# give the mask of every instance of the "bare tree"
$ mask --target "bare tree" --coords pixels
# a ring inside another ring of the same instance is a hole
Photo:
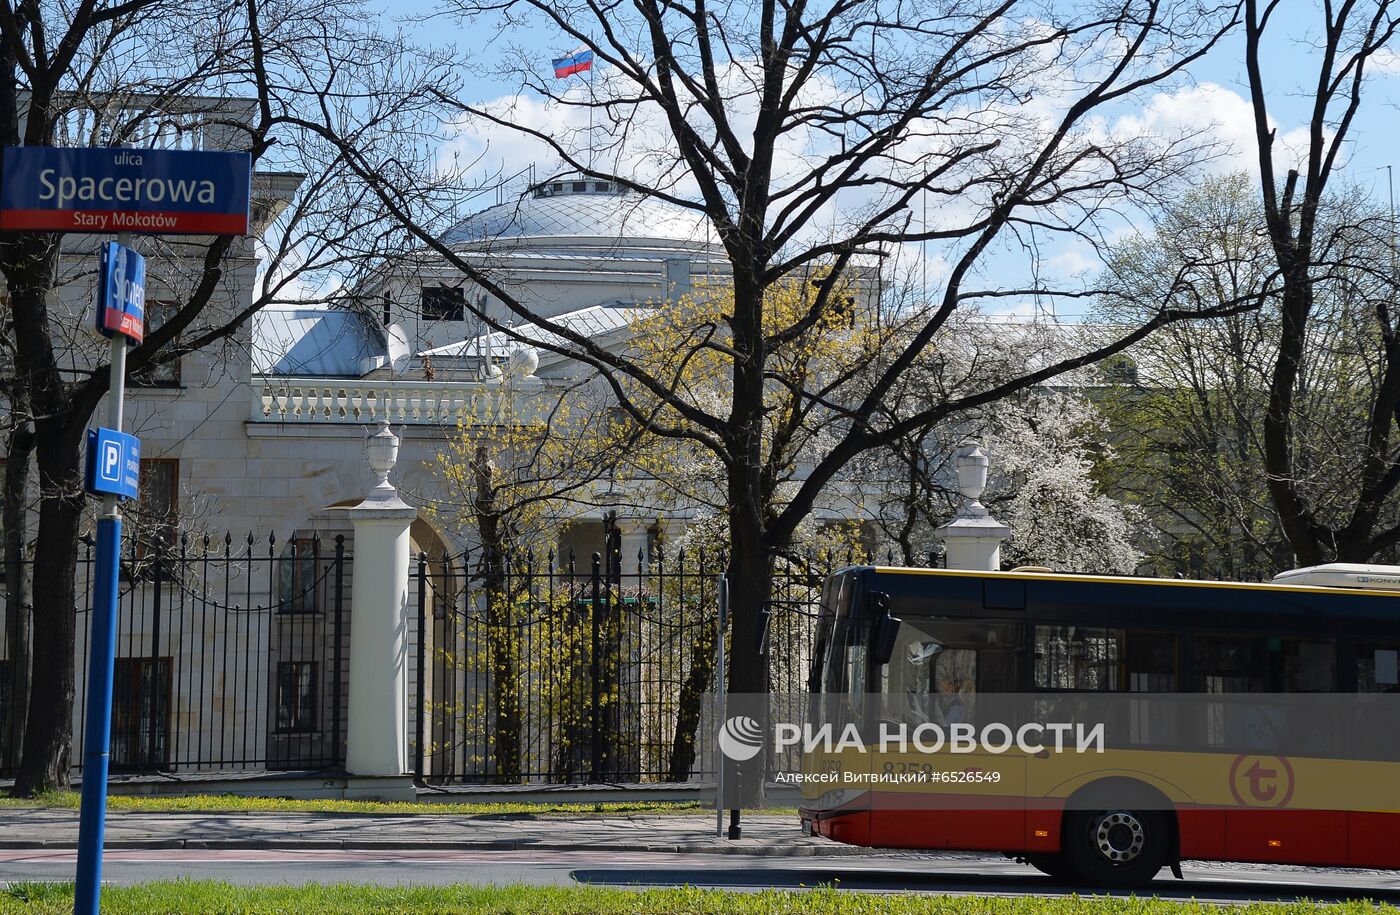
[[[1265,424],[1284,332],[1282,279],[1252,177],[1238,173],[1205,182],[1164,214],[1151,233],[1125,240],[1110,257],[1106,281],[1122,293],[1106,304],[1102,316],[1110,321],[1135,320],[1142,315],[1136,301],[1156,298],[1163,280],[1194,260],[1188,294],[1218,301],[1258,290],[1266,300],[1259,311],[1216,321],[1184,323],[1154,336],[1130,351],[1140,371],[1107,387],[1101,397],[1117,431],[1119,447],[1107,473],[1149,513],[1162,535],[1159,568],[1238,580],[1268,579],[1288,565],[1293,552],[1270,491]],[[1327,239],[1314,258],[1306,345],[1300,356],[1289,416],[1294,487],[1324,525],[1338,530],[1349,522],[1364,484],[1355,462],[1370,446],[1375,405],[1384,398],[1389,357],[1379,316],[1395,296],[1389,268],[1396,256],[1387,216],[1360,191],[1335,186],[1318,209],[1319,236]],[[1374,527],[1378,533],[1395,525],[1400,504],[1393,489],[1382,496]],[[1391,445],[1385,459],[1392,462],[1400,449]]]
[[[251,151],[255,169],[253,222],[263,236],[258,249],[234,237],[141,240],[155,272],[176,303],[162,321],[153,314],[144,341],[129,352],[128,379],[212,345],[233,346],[239,329],[262,306],[302,298],[333,275],[352,279],[361,254],[373,255],[384,242],[375,198],[367,198],[337,148],[293,127],[288,116],[303,114],[306,99],[349,86],[340,65],[353,57],[372,68],[380,53],[356,4],[331,0],[264,9],[249,0],[150,0],[55,2],[6,0],[0,7],[0,140],[9,145],[159,145],[186,130],[225,137],[226,145]],[[60,234],[28,231],[0,236],[0,261],[9,300],[11,375],[7,392],[14,425],[6,474],[7,563],[18,566],[13,537],[23,537],[28,526],[22,495],[30,489],[29,435],[38,470],[38,520],[31,571],[45,586],[34,591],[32,630],[34,668],[44,670],[44,689],[30,690],[16,794],[26,795],[67,785],[74,687],[75,564],[84,507],[80,461],[84,430],[108,386],[108,368],[81,315],[67,314],[63,285],[91,269],[78,243]],[[262,254],[262,269],[251,292],[230,287],[231,279],[253,254]],[[287,200],[265,185],[282,182]],[[231,350],[225,356],[246,359],[248,353]]]
[[[1328,560],[1361,561],[1400,542],[1400,525],[1378,524],[1386,500],[1400,485],[1400,465],[1392,441],[1400,400],[1400,318],[1394,312],[1395,264],[1352,263],[1350,269],[1385,281],[1386,292],[1368,303],[1374,315],[1381,372],[1367,414],[1365,434],[1357,452],[1348,456],[1358,484],[1353,499],[1343,512],[1321,504],[1309,489],[1308,448],[1300,438],[1295,414],[1302,388],[1305,351],[1314,332],[1317,285],[1336,270],[1343,237],[1359,229],[1392,238],[1396,228],[1386,220],[1375,220],[1369,228],[1323,220],[1323,208],[1362,103],[1367,78],[1377,56],[1388,51],[1400,21],[1391,0],[1349,0],[1321,5],[1312,57],[1316,62],[1306,139],[1295,166],[1289,161],[1296,152],[1282,147],[1269,115],[1268,82],[1261,53],[1266,41],[1284,28],[1274,16],[1280,0],[1245,0],[1246,58],[1257,150],[1263,216],[1281,284],[1279,348],[1271,369],[1263,430],[1264,460],[1269,492],[1285,534],[1300,565],[1312,565]]]
[[[846,0],[825,4],[594,3],[590,0],[452,0],[451,9],[472,31],[492,34],[505,74],[517,80],[521,93],[495,106],[440,93],[444,117],[522,136],[574,171],[690,212],[710,226],[726,256],[733,307],[720,324],[694,328],[682,351],[726,359],[729,386],[720,402],[697,401],[671,376],[656,373],[541,314],[500,279],[487,259],[466,256],[440,235],[455,217],[452,182],[435,155],[410,160],[412,149],[341,145],[362,175],[378,182],[384,202],[414,237],[507,307],[509,320],[477,315],[498,330],[528,339],[514,323],[547,330],[551,348],[598,369],[623,409],[656,434],[696,443],[714,455],[726,475],[734,654],[730,689],[740,693],[766,692],[768,678],[753,636],[771,592],[772,563],[824,489],[857,455],[1107,356],[1188,313],[1165,307],[1119,338],[1009,377],[895,414],[885,401],[906,370],[934,353],[952,315],[979,302],[1085,293],[1039,280],[1032,253],[1066,239],[1097,247],[1115,212],[1153,203],[1208,145],[1198,136],[1155,137],[1104,126],[1099,117],[1171,80],[1210,50],[1237,21],[1234,3],[1141,0],[1024,8],[1012,0],[977,2]],[[764,309],[769,292],[778,283],[879,272],[876,264],[902,245],[930,242],[946,265],[926,318],[900,349],[871,355],[879,371],[849,377],[805,379],[797,415],[804,422],[824,414],[840,433],[791,494],[778,499],[781,468],[765,447],[774,418],[765,408],[770,352],[806,334],[841,306],[838,281],[819,285],[804,313],[779,323]],[[540,79],[529,52],[510,43],[515,30],[553,30],[563,43],[593,48],[602,79],[571,84]],[[931,222],[913,218],[926,200],[937,217]],[[1231,303],[1206,313],[1248,309],[1253,301]],[[1012,271],[990,267],[1011,250]],[[543,97],[545,116],[521,110]]]

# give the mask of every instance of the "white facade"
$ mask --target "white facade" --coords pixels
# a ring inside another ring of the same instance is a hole
[[[283,761],[345,739],[343,729],[285,733],[278,683],[307,658],[320,683],[333,684],[324,667],[369,663],[351,635],[349,594],[362,562],[344,570],[344,618],[280,612],[300,600],[298,565],[288,552],[319,536],[322,558],[331,555],[337,535],[352,539],[352,517],[373,483],[365,451],[366,432],[387,420],[402,439],[393,481],[409,503],[439,488],[432,464],[464,414],[489,417],[515,396],[560,384],[578,370],[564,359],[481,326],[462,305],[469,300],[521,335],[537,334],[436,257],[407,258],[362,296],[363,311],[284,307],[262,312],[225,343],[187,356],[163,384],[128,389],[126,430],[141,436],[143,461],[162,462],[175,481],[175,514],[192,556],[209,536],[213,549],[255,558],[223,570],[232,594],[209,600],[208,582],[188,578],[132,591],[117,652],[135,676],[165,677],[162,658],[199,658],[200,674],[182,678],[177,664],[169,687],[171,732],[210,749],[209,758]],[[638,308],[724,276],[725,261],[702,216],[591,181],[551,181],[462,222],[445,239],[532,308],[611,347],[622,347]],[[75,367],[93,364],[105,343],[90,329],[92,287],[83,277],[97,239],[69,236],[65,266],[76,279],[59,292]],[[179,300],[194,267],[175,246],[139,237],[153,281],[147,301]],[[236,313],[251,303],[258,267],[247,245],[221,283],[210,320]],[[408,529],[408,549],[440,559],[472,545],[421,512]],[[634,510],[618,519],[624,573],[635,573],[658,515]],[[265,217],[285,205],[297,187],[297,176],[265,175],[255,182],[259,214]],[[407,660],[393,675],[416,691],[417,633],[376,633]],[[603,504],[570,536],[581,557],[602,548]],[[200,599],[223,608],[199,626],[171,624],[170,608]],[[409,765],[400,741],[394,757],[366,762],[379,774]],[[353,701],[354,689],[336,698],[318,692],[313,701],[324,710]],[[331,582],[319,582],[312,599],[324,605]]]

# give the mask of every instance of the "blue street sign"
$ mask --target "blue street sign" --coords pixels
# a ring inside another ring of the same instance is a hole
[[[145,273],[144,257],[132,249],[114,242],[106,242],[101,250],[96,321],[97,329],[108,337],[118,332],[138,344],[143,340],[144,326]]]
[[[88,444],[86,468],[86,490],[97,495],[114,495],[121,499],[135,498],[138,494],[139,482],[140,443],[137,436],[107,428],[88,430]]]
[[[109,148],[25,146],[3,148],[0,164],[0,232],[22,230],[101,233],[129,231],[150,234],[247,234],[251,184],[251,156],[245,152]]]

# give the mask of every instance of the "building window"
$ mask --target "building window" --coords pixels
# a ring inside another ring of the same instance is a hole
[[[299,537],[289,541],[284,550],[279,566],[279,597],[278,612],[296,614],[316,613],[318,609],[319,585],[317,563],[317,543],[311,538]]]
[[[420,316],[426,320],[459,321],[465,320],[465,291],[459,287],[450,287],[441,284],[434,286],[425,286],[421,288]]]
[[[588,191],[588,186],[587,182],[580,181],[573,183],[573,191],[576,193],[582,193]]]
[[[317,728],[317,661],[280,661],[277,667],[276,714],[276,730],[280,733],[301,733],[314,732]]]
[[[177,459],[157,458],[143,458],[140,462],[140,477],[138,498],[126,506],[125,513],[129,520],[137,558],[145,556],[150,549],[161,547],[170,550],[178,549],[178,505],[179,463]]]
[[[117,658],[115,662],[111,734],[111,766],[113,770],[147,770],[169,768],[169,724],[171,705],[172,661],[170,657],[146,658]]]
[[[181,379],[180,358],[173,358],[168,361],[150,365],[132,377],[132,385],[146,387],[179,386]],[[181,302],[162,300],[147,300],[145,304],[145,333],[149,334],[166,323],[182,306]],[[166,350],[179,344],[179,335],[161,349]]]

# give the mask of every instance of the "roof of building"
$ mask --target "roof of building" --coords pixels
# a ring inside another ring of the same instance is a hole
[[[356,376],[365,373],[367,361],[386,355],[385,343],[373,322],[354,312],[323,307],[284,307],[264,309],[255,314],[252,324],[253,373],[267,375]]]
[[[432,357],[474,357],[488,352],[501,356],[525,346],[534,345],[545,347],[565,345],[566,341],[554,333],[536,326],[527,324],[513,329],[513,333],[496,332],[438,347],[420,354]],[[554,317],[549,320],[569,330],[595,340],[625,328],[647,314],[651,309],[633,303],[613,302],[589,307]]]
[[[550,247],[680,248],[712,245],[716,240],[704,213],[626,190],[610,182],[578,178],[548,180],[533,187],[518,198],[483,210],[464,219],[443,237],[448,244],[476,247],[508,244],[516,247],[527,240]]]

